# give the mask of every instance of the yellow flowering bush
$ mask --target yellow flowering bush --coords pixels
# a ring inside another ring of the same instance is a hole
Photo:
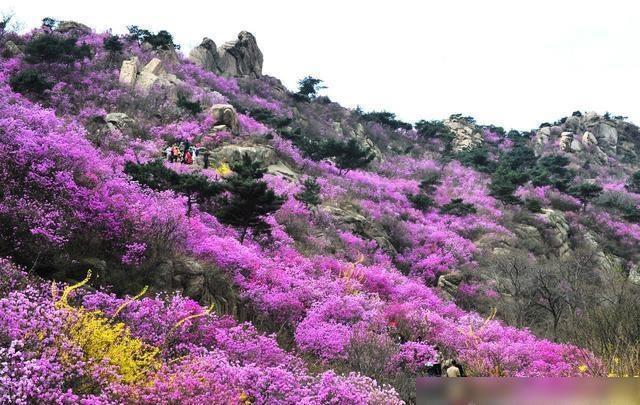
[[[111,320],[100,311],[87,311],[81,308],[73,308],[68,303],[68,296],[72,291],[85,285],[91,277],[91,271],[89,271],[87,277],[81,282],[66,288],[56,305],[70,312],[67,336],[70,340],[81,348],[85,356],[85,360],[91,365],[98,366],[106,361],[115,368],[123,383],[128,384],[141,383],[148,372],[160,368],[159,349],[131,336],[129,329],[125,324]],[[134,299],[142,295],[138,294]]]
[[[131,337],[128,328],[122,323],[114,323],[108,319],[99,311],[91,311],[77,310],[78,316],[77,320],[70,326],[69,333],[70,339],[80,346],[90,362],[100,363],[106,359],[111,365],[115,366],[124,383],[137,383],[142,381],[147,373],[157,369],[160,364],[158,358],[159,349],[151,346],[138,339]]]
[[[231,170],[229,165],[225,162],[223,162],[216,168],[216,172],[221,176],[224,177],[231,173]]]

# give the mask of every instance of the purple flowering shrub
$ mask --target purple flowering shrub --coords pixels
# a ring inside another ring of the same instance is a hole
[[[260,334],[249,324],[238,324],[232,318],[215,315],[193,301],[177,295],[165,298],[121,299],[108,293],[79,291],[70,297],[72,310],[60,305],[62,297],[56,297],[46,283],[35,281],[0,297],[1,318],[0,323],[0,401],[5,402],[75,402],[110,403],[114,402],[157,403],[169,400],[181,403],[200,399],[222,403],[249,401],[253,403],[317,403],[323,398],[352,398],[358,403],[401,403],[394,391],[387,387],[379,387],[369,378],[359,375],[337,376],[332,371],[315,376],[306,371],[302,361],[280,348],[272,337]],[[147,370],[144,382],[124,382],[110,361],[95,364],[84,347],[78,345],[70,328],[77,320],[78,311],[91,311],[123,326],[132,336],[159,351],[160,368]],[[14,279],[27,279],[28,275],[5,260],[1,260],[0,269],[3,277],[10,276]]]

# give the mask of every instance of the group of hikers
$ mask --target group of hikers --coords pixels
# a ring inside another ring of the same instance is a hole
[[[433,361],[426,362],[422,368],[418,370],[420,374],[426,375],[428,377],[446,377],[451,378],[462,377],[466,377],[466,375],[463,367],[460,363],[453,359],[449,359],[442,361],[442,356],[438,347],[436,345],[436,355]],[[415,359],[418,353],[414,353],[414,361]]]
[[[186,142],[174,143],[165,149],[165,155],[167,160],[172,163],[181,163],[191,165],[196,162],[196,158],[200,153],[200,149],[192,145],[188,141]],[[209,159],[210,153],[206,148],[202,153],[204,168],[209,168]]]
[[[426,373],[428,377],[449,377],[447,378],[465,377],[466,375],[462,366],[462,365],[455,360],[448,359],[441,363],[440,354],[436,356],[435,362],[427,362],[425,366],[426,368]]]

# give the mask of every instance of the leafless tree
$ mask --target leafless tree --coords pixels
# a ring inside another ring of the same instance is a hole
[[[498,291],[501,295],[501,300],[500,311],[501,315],[506,322],[519,327],[530,326],[531,309],[533,305],[533,272],[534,262],[523,252],[515,251],[511,253],[494,257],[486,264],[496,284]]]

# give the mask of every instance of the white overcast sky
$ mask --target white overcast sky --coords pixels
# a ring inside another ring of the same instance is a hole
[[[290,88],[295,88],[297,79],[309,75],[323,79],[328,87],[324,94],[346,106],[360,105],[366,110],[389,110],[407,121],[441,118],[457,112],[476,117],[480,123],[493,123],[507,128],[530,129],[545,121],[552,121],[576,110],[606,112],[629,116],[634,122],[640,122],[640,3],[632,0],[533,1],[463,0],[422,1],[417,0],[369,1],[325,0],[312,2],[299,0],[283,1],[250,0],[145,2],[138,0],[80,1],[0,0],[0,11],[12,10],[26,28],[36,27],[44,16],[82,22],[98,30],[112,29],[115,33],[125,33],[127,25],[136,25],[153,30],[168,29],[186,53],[206,35],[218,44],[234,38],[241,29],[253,32],[264,55],[264,73],[280,78]]]

